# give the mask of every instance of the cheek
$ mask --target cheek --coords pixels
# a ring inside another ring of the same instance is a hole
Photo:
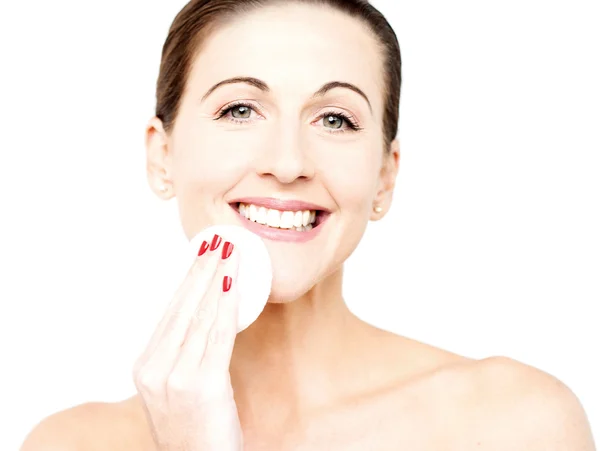
[[[324,161],[321,169],[321,173],[325,184],[340,209],[345,210],[359,211],[365,208],[371,202],[376,184],[376,180],[375,176],[376,170],[373,163],[374,157],[369,155],[368,150],[362,151],[358,150],[346,151],[341,150],[335,159],[332,158],[328,161]]]
[[[180,184],[196,190],[201,189],[215,193],[223,189],[227,189],[244,175],[252,161],[252,153],[240,143],[240,138],[225,139],[217,133],[207,133],[201,133],[183,142],[179,142],[175,154],[175,166],[176,176]]]

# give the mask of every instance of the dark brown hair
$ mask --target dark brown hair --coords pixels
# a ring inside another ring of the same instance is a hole
[[[190,0],[176,16],[171,26],[162,50],[162,56],[156,91],[156,115],[163,123],[163,127],[167,133],[171,132],[185,90],[188,77],[196,55],[200,52],[204,41],[212,31],[237,16],[271,4],[295,2],[299,3],[329,6],[360,20],[371,30],[378,40],[384,61],[384,89],[383,96],[385,106],[382,127],[385,149],[389,149],[391,143],[397,135],[399,115],[399,106],[401,86],[401,58],[399,44],[395,33],[385,17],[372,5],[365,0]]]

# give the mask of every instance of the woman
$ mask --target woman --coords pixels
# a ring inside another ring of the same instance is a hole
[[[305,450],[594,450],[591,434],[582,406],[568,388],[548,374],[506,358],[471,359],[375,328],[350,313],[342,297],[342,264],[356,248],[369,221],[381,219],[390,208],[400,157],[397,134],[400,87],[400,53],[396,37],[386,20],[368,3],[358,0],[297,1],[193,0],[177,15],[165,44],[157,89],[157,111],[147,127],[148,182],[160,198],[177,198],[184,233],[189,238],[211,224],[242,224],[261,234],[270,252],[274,270],[271,298],[260,318],[247,329],[235,336],[237,254],[235,244],[216,238],[199,248],[199,255],[133,370],[138,394],[117,404],[88,403],[56,414],[43,421],[28,437],[22,450]]]

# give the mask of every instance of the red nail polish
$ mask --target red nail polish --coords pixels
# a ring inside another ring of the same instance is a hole
[[[227,292],[230,290],[232,282],[232,278],[228,276],[224,276],[223,283],[223,292]]]
[[[222,238],[218,235],[216,233],[212,241],[210,249],[212,251],[216,250],[219,246],[222,240]]]
[[[209,248],[209,244],[207,241],[203,241],[203,242],[199,250],[198,256],[200,256],[204,254],[208,249]]]
[[[231,254],[233,250],[234,246],[231,242],[225,242],[222,252],[222,259],[227,259]]]

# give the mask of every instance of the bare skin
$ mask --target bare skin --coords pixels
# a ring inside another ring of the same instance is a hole
[[[368,358],[374,380],[354,379],[355,391],[334,403],[308,412],[287,417],[276,407],[271,409],[266,402],[258,413],[246,407],[242,396],[238,396],[242,389],[236,391],[236,399],[244,436],[245,450],[309,450],[388,449],[391,444],[408,443],[414,445],[424,438],[412,427],[420,422],[412,421],[404,425],[411,431],[409,436],[402,429],[403,418],[414,417],[416,408],[422,411],[440,409],[439,397],[443,392],[447,398],[449,391],[440,383],[445,373],[467,372],[466,367],[475,361],[410,340],[379,329],[362,322],[366,335],[371,335],[372,343],[363,349],[382,349]],[[118,404],[114,408],[138,413],[137,429],[148,432],[147,425],[140,407],[139,397],[134,396]],[[411,366],[405,366],[409,359],[400,357],[409,353],[419,354],[418,363],[413,358]],[[354,360],[359,357],[356,353],[340,357],[339,361]],[[421,418],[421,431],[428,426],[430,418],[425,415]],[[143,439],[142,449],[152,442]],[[367,359],[363,354],[360,358]],[[377,360],[377,366],[372,365]]]
[[[381,125],[384,112],[380,60],[375,40],[356,19],[313,6],[286,5],[261,10],[252,16],[245,16],[212,35],[198,56],[173,132],[168,135],[156,117],[147,126],[148,179],[152,189],[163,199],[176,198],[184,231],[188,239],[211,224],[239,224],[239,219],[229,203],[238,196],[266,196],[307,201],[325,206],[332,213],[320,236],[301,245],[266,241],[274,269],[271,297],[259,319],[235,338],[229,370],[246,451],[384,450],[439,451],[594,451],[588,422],[576,397],[551,375],[503,357],[474,360],[375,328],[351,314],[342,297],[343,264],[359,243],[368,222],[381,219],[390,208],[400,158],[398,139],[383,154]],[[137,395],[118,403],[89,403],[52,415],[35,428],[21,450],[150,451],[156,449],[141,397]],[[332,111],[354,116],[362,130],[333,134],[321,114]],[[252,76],[270,85],[267,91],[245,83],[224,84],[202,102],[203,94],[217,82],[239,76]],[[334,88],[321,97],[311,95],[326,83],[336,80],[352,83],[367,95],[369,102],[350,89]],[[250,104],[230,121],[233,110],[217,121],[214,114],[238,99]]]
[[[502,357],[473,360],[363,324],[365,330],[373,336],[372,348],[381,362],[378,377],[387,382],[378,385],[362,380],[363,389],[345,401],[297,419],[296,423],[270,425],[265,422],[258,433],[246,419],[253,416],[239,407],[245,443],[244,451],[358,451],[367,449],[380,451],[406,449],[415,451],[528,450],[534,451],[561,450],[595,451],[588,421],[578,401],[568,389],[553,377],[530,366]],[[46,419],[30,436],[31,447],[22,450],[44,450],[53,448],[35,447],[34,443],[59,443],[61,450],[105,451],[150,451],[156,449],[140,397],[135,395],[119,403],[87,403],[58,413]],[[523,421],[528,418],[541,419],[539,424],[534,421]],[[559,409],[563,412],[557,416],[552,408]],[[418,356],[418,362],[408,356]],[[556,427],[564,429],[557,434]]]

